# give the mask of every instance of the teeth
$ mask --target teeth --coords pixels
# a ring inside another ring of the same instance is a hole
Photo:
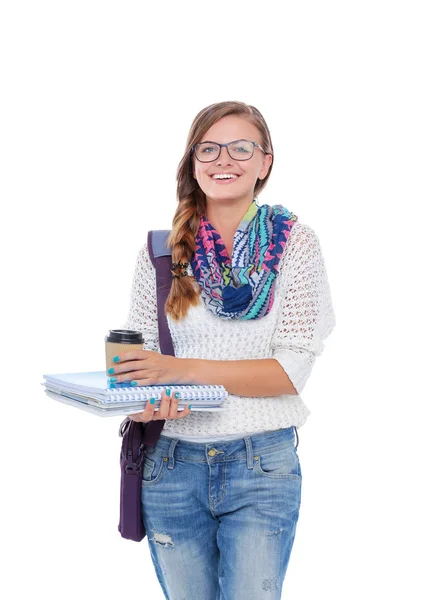
[[[211,177],[214,179],[224,179],[237,178],[237,176],[236,175],[226,174],[215,174]]]

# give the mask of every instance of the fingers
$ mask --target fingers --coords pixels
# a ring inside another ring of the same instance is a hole
[[[141,361],[133,361],[119,366],[116,365],[108,370],[108,374],[110,377],[110,383],[124,383],[126,382],[130,384],[132,380],[136,380],[138,385],[152,385],[147,382],[147,372],[143,370],[144,363]]]
[[[176,396],[177,392],[171,391],[168,416],[167,415],[166,419],[180,419],[190,414],[191,410],[188,408],[189,404],[186,404],[185,408],[180,411],[178,411],[179,398]],[[168,398],[168,396],[164,395]],[[163,417],[158,417],[161,418]]]
[[[190,406],[192,405],[186,404],[185,408],[181,411],[178,414],[176,418],[179,419],[183,418],[191,414],[191,411]]]
[[[130,372],[140,371],[141,373],[140,378],[143,378],[145,372],[141,370],[145,368],[145,362],[150,356],[157,353],[152,351],[142,350],[136,350],[134,351],[127,352],[118,357],[111,363],[111,367],[107,370],[108,374],[116,376],[116,381],[117,383],[130,380],[129,375]],[[119,377],[120,374],[126,374],[125,377]],[[150,385],[149,383],[144,385]]]
[[[176,419],[178,415],[178,408],[179,398],[176,396],[177,392],[171,391],[171,398],[170,402],[168,415],[167,419]]]
[[[170,394],[168,395],[166,390],[163,391],[161,398],[159,409],[155,411],[155,403],[152,404],[148,399],[144,412],[128,415],[131,420],[142,422],[148,422],[154,420],[179,419],[188,416],[191,412],[187,403],[183,410],[178,411],[179,398],[176,396],[177,392],[175,392],[169,387]]]
[[[122,354],[121,356],[115,358],[118,359],[114,361],[114,365],[117,365],[126,363],[129,361],[140,360],[144,360],[148,358],[153,351],[141,350],[134,350]]]
[[[144,423],[153,420],[154,408],[155,402],[151,403],[152,398],[146,401],[146,406],[144,411],[138,413],[127,415],[131,420]]]
[[[161,400],[159,410],[155,412],[155,420],[171,419],[175,419],[182,418],[182,411],[178,412],[178,408],[179,398],[178,396],[179,392],[174,392],[174,389],[168,388],[162,393]],[[188,409],[185,416],[191,412]],[[168,390],[171,394],[167,395]]]

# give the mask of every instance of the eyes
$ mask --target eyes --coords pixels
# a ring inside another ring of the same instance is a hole
[[[248,147],[241,145],[233,145],[229,146],[229,151],[236,152],[242,154],[248,154],[252,151],[248,149]],[[200,150],[204,154],[209,154],[216,153],[220,150],[218,145],[207,145],[209,146],[205,146]]]
[[[252,158],[256,145],[264,152],[258,143],[243,139],[235,140],[226,144],[220,144],[209,141],[198,143],[194,147],[196,158],[203,162],[211,162],[217,159],[221,152],[221,147],[226,147],[229,155],[232,159],[239,160],[248,160]]]
[[[217,157],[220,153],[222,147],[226,147],[230,156],[237,159],[248,158],[252,156],[256,143],[243,139],[230,142],[226,144],[219,144],[212,142],[203,142],[196,145],[197,156],[203,157],[212,156]]]
[[[246,140],[239,140],[235,142],[230,142],[227,144],[221,144],[228,148],[230,152],[236,152],[239,154],[251,154],[253,147],[253,143]],[[205,142],[199,145],[199,151],[203,154],[214,154],[220,151],[220,144],[216,144],[209,142]]]
[[[249,147],[240,146],[236,146],[234,149],[235,151],[240,152],[244,154],[247,154],[251,152],[248,148]]]

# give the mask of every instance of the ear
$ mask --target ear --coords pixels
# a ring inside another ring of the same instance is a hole
[[[266,154],[264,158],[262,167],[258,177],[258,179],[263,180],[266,176],[272,163],[273,158],[271,154]]]

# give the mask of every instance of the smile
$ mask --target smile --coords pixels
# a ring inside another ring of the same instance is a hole
[[[220,174],[214,174],[210,176],[213,180],[217,182],[222,181],[220,182],[227,181],[233,181],[239,178],[240,176],[236,174],[230,174],[232,173],[226,174],[222,174],[218,173]]]

